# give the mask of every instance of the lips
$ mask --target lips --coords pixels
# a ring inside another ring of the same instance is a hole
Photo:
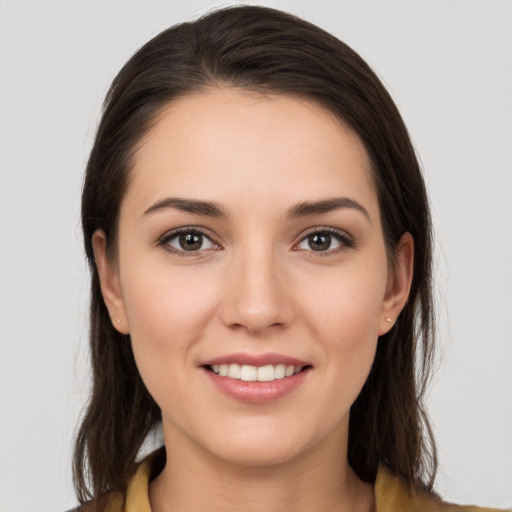
[[[285,396],[301,384],[312,366],[306,362],[298,359],[276,354],[255,355],[239,354],[233,354],[229,356],[224,356],[209,360],[201,365],[211,382],[223,393],[238,400],[255,403],[269,402]]]

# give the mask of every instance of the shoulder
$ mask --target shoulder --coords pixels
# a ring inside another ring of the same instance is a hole
[[[411,488],[404,479],[393,474],[382,465],[379,469],[375,485],[375,491],[377,506],[377,512],[501,512],[497,509],[485,508],[474,506],[465,506],[448,503],[443,501],[436,495]]]
[[[117,492],[112,492],[103,496],[97,500],[85,503],[73,509],[66,511],[67,512],[124,512],[125,497],[123,493]]]
[[[110,492],[93,501],[85,503],[75,509],[66,512],[123,512],[126,510],[135,510],[138,512],[151,512],[149,501],[148,490],[150,481],[157,476],[164,467],[166,458],[165,449],[162,447],[149,455],[136,465],[135,471],[123,492]]]

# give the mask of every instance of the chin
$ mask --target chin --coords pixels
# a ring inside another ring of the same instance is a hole
[[[231,464],[244,467],[266,467],[275,466],[286,463],[296,458],[301,450],[295,447],[294,451],[286,446],[269,446],[269,444],[263,445],[248,445],[241,443],[233,443],[230,447],[221,451],[217,446],[215,455],[219,458]]]
[[[235,465],[247,467],[258,467],[273,466],[285,463],[298,457],[302,453],[307,450],[310,445],[315,443],[306,432],[293,432],[293,429],[285,428],[274,425],[253,425],[251,429],[242,433],[244,429],[239,429],[235,432],[231,431],[227,432],[223,436],[208,440],[211,453],[218,458]]]

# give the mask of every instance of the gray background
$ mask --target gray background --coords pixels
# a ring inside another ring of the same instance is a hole
[[[437,490],[450,500],[498,506],[512,506],[512,2],[505,0],[454,0],[314,1],[286,0],[259,2],[296,13],[332,32],[362,54],[384,80],[402,112],[423,163],[433,205],[437,247],[436,275],[442,356],[429,399],[439,445],[441,467]],[[87,338],[86,327],[88,284],[79,228],[79,199],[83,170],[107,87],[119,68],[141,44],[167,26],[191,18],[228,1],[0,1],[0,512],[64,511],[75,503],[70,480],[71,441],[88,388]]]

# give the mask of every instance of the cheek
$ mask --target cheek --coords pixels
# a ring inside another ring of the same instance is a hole
[[[336,385],[332,387],[337,398],[341,400],[340,407],[348,407],[355,400],[367,377],[374,360],[377,345],[380,316],[387,280],[387,268],[375,267],[365,267],[356,272],[341,272],[327,280],[322,284],[317,279],[316,287],[309,283],[307,297],[304,289],[302,311],[313,337],[318,340],[326,364],[329,377]]]
[[[152,264],[152,259],[148,262],[146,270],[139,260],[138,264],[130,265],[129,261],[125,268],[123,283],[123,295],[132,333],[143,331],[156,341],[172,325],[172,331],[177,334],[185,325],[190,328],[204,320],[211,309],[214,299],[216,286],[212,277],[200,272],[195,267],[173,267],[169,265],[157,264]]]
[[[340,342],[348,342],[369,337],[375,340],[378,336],[378,329],[381,311],[385,294],[387,279],[387,270],[381,266],[364,265],[359,268],[341,269],[337,272],[330,273],[323,276],[318,275],[305,282],[300,292],[303,314],[309,318],[311,324],[328,333],[332,336],[339,332]]]
[[[123,292],[133,348],[141,374],[147,373],[146,367],[150,367],[151,372],[158,372],[159,367],[163,371],[173,368],[178,372],[189,365],[184,365],[193,354],[192,348],[201,338],[215,310],[216,284],[205,276],[201,276],[196,270],[181,268],[177,269],[167,266],[149,265],[149,271],[145,272],[139,263],[136,269],[131,269],[130,265],[126,265],[123,283]]]
[[[207,280],[196,272],[188,272],[184,269],[160,268],[153,264],[149,272],[145,272],[140,265],[130,273],[127,265],[125,284],[123,289],[134,356],[141,377],[150,393],[165,415],[180,418],[192,414],[189,404],[197,402],[197,396],[184,383],[192,381],[196,361],[194,357],[210,321],[215,310],[215,283]]]

